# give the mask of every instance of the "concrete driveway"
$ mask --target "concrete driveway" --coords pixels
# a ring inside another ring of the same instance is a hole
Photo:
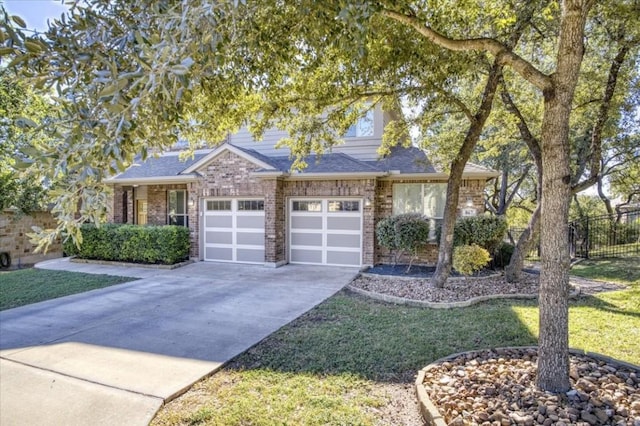
[[[0,312],[0,422],[3,426],[18,425],[147,425],[163,403],[179,395],[200,379],[219,369],[224,363],[335,293],[357,273],[356,269],[292,265],[274,269],[259,266],[198,262],[172,271],[137,268],[125,268],[71,263],[66,259],[43,262],[39,267],[140,277],[145,277],[136,281]]]

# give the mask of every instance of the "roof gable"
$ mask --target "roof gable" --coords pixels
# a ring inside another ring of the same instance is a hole
[[[240,157],[241,157],[265,170],[277,170],[272,163],[265,161],[268,157],[243,149],[242,149],[228,143],[224,143],[206,155],[198,161],[195,162],[181,172],[183,174],[193,173],[204,167],[221,154],[225,152],[230,152]]]

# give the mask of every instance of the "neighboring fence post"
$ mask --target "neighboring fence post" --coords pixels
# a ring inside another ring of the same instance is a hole
[[[589,222],[589,218],[587,215],[585,222],[585,234],[586,239],[585,250],[585,258],[589,260],[589,252],[591,239],[590,236]]]

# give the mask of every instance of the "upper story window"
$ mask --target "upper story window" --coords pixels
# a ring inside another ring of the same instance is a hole
[[[369,110],[363,117],[359,118],[357,122],[349,128],[345,134],[345,137],[370,137],[374,135],[374,110]]]
[[[186,190],[170,190],[168,193],[168,199],[167,203],[168,207],[168,223],[171,225],[188,226],[187,201]]]

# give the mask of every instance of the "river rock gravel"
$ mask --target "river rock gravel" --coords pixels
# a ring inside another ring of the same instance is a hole
[[[570,355],[571,390],[567,393],[553,394],[540,391],[535,387],[537,355],[536,348],[514,348],[481,351],[464,354],[452,359],[429,366],[422,384],[433,404],[437,407],[447,424],[460,426],[465,425],[499,426],[516,425],[558,425],[611,425],[640,426],[640,371],[632,367],[604,361],[585,355]]]

